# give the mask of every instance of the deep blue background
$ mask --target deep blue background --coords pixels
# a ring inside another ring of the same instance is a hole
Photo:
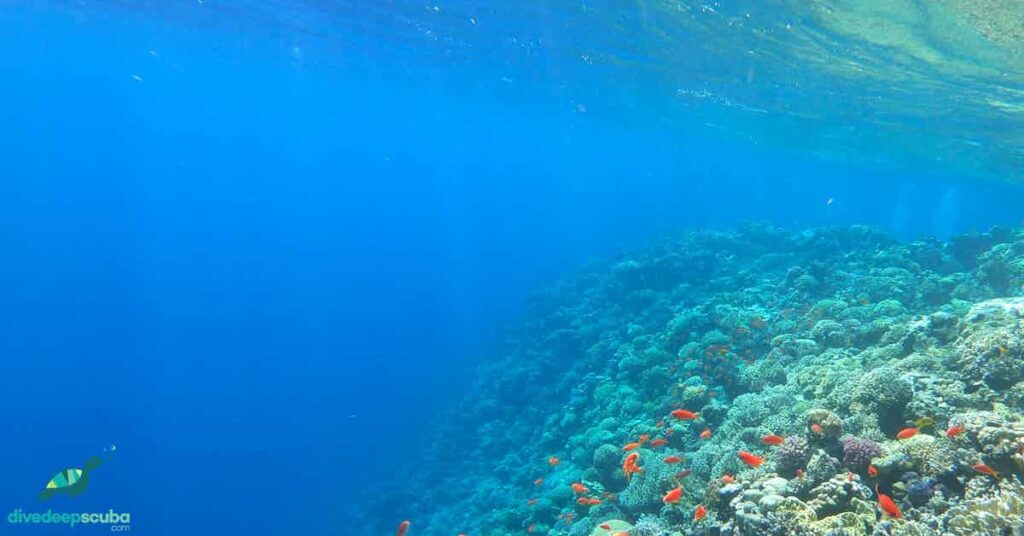
[[[340,508],[371,481],[384,479],[415,458],[437,411],[456,399],[504,326],[513,325],[530,290],[571,271],[589,258],[618,252],[682,228],[730,226],[752,218],[794,227],[858,223],[879,225],[904,238],[1020,223],[1019,191],[1010,186],[765,154],[761,149],[682,127],[620,122],[594,99],[583,109],[540,92],[494,81],[490,70],[437,64],[389,66],[380,54],[333,48],[306,36],[268,38],[109,8],[83,14],[58,6],[46,8],[0,8],[0,125],[0,464],[0,511],[43,509],[33,499],[50,475],[115,443],[119,450],[80,499],[57,498],[44,506],[64,511],[116,509],[133,513],[133,534],[344,534]]]

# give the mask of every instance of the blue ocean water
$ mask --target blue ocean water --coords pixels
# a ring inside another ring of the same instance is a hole
[[[0,395],[4,483],[0,491],[2,511],[130,511],[133,534],[366,534],[350,520],[370,492],[410,471],[442,412],[463,397],[475,371],[520,319],[530,294],[595,258],[606,258],[683,230],[725,228],[756,220],[796,229],[827,225],[872,224],[901,239],[952,234],[1021,223],[1018,157],[997,137],[1012,117],[969,108],[951,121],[967,142],[950,151],[940,116],[898,115],[843,98],[861,92],[884,100],[940,107],[953,98],[945,85],[931,94],[912,84],[886,94],[874,81],[832,88],[829,76],[788,69],[780,58],[753,60],[723,46],[717,56],[699,46],[699,28],[681,25],[672,41],[686,61],[665,64],[664,13],[642,3],[547,4],[366,2],[16,2],[0,8],[3,85],[0,91],[0,280]],[[81,496],[35,500],[51,475],[101,453],[105,460]],[[0,533],[61,534],[68,527],[5,527]],[[412,512],[372,511],[389,528]],[[707,5],[715,13],[746,9],[768,18],[756,5]],[[746,77],[756,67],[768,73],[763,85]]]

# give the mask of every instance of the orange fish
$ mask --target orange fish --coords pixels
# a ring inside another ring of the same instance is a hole
[[[804,470],[799,468],[796,470],[796,474],[797,478],[802,480],[804,476]]]
[[[709,439],[712,435],[712,431],[708,428],[707,428],[700,433],[700,438],[704,440]]]
[[[877,468],[873,465],[869,465],[868,468],[868,472],[869,476],[873,477],[877,477],[878,476],[878,472]]]
[[[401,522],[398,527],[396,532],[396,536],[405,536],[411,524],[410,521],[406,520]]]
[[[656,428],[663,428],[665,427],[665,423],[663,420],[659,420],[656,424]]]
[[[965,431],[965,427],[962,425],[958,426],[950,426],[946,431],[946,435],[948,438],[952,438],[956,437],[960,435]]]
[[[528,533],[532,533],[535,532],[536,528],[535,524],[531,524],[526,529]]]
[[[729,484],[735,483],[735,478],[730,475],[726,474],[721,477],[721,478],[724,483]]]
[[[646,434],[643,434],[638,437],[638,441],[641,445],[645,443],[649,440],[650,436]]]
[[[571,488],[575,493],[580,494],[586,494],[590,490],[580,483],[576,482],[576,483],[571,484]]]
[[[539,486],[543,483],[543,479],[541,478],[539,478],[535,480],[534,483],[535,486]]]
[[[586,497],[580,497],[577,499],[577,503],[581,505],[588,505],[590,500]]]
[[[681,457],[677,456],[668,456],[663,459],[664,463],[669,464],[674,464],[682,462],[683,460]]]
[[[667,440],[662,438],[657,438],[650,442],[650,446],[653,447],[658,447],[663,446],[667,444]]]
[[[665,494],[663,498],[663,502],[667,504],[674,504],[679,502],[682,496],[683,491],[681,487],[676,487]]]
[[[769,445],[779,445],[783,442],[784,438],[781,436],[773,434],[769,434],[762,437],[762,443]]]
[[[608,523],[604,523],[600,525],[599,526],[599,527],[605,530],[610,530],[611,528],[611,527]]]
[[[589,498],[588,500],[588,504],[592,506],[601,504],[603,502],[599,499],[595,498]]]
[[[823,430],[819,423],[812,423],[810,427],[811,431],[816,434],[819,435],[823,435]]]
[[[552,456],[548,458],[548,462],[550,466],[556,466],[560,463],[560,459],[556,457]]]
[[[694,513],[693,520],[695,521],[699,521],[706,517],[707,513],[707,509],[700,503],[696,508]]]
[[[631,479],[631,475],[643,471],[637,464],[639,457],[639,453],[634,452],[627,456],[623,464],[623,470],[627,479],[627,481]]]
[[[848,472],[848,480],[849,482],[853,482],[854,478],[854,475],[851,470],[851,472]]]
[[[699,414],[683,409],[677,409],[670,412],[671,416],[677,419],[684,420],[693,420],[699,417]]]
[[[637,442],[632,442],[625,445],[622,450],[627,452],[635,449],[639,447],[641,444]]]
[[[994,477],[995,478],[999,478],[1000,474],[996,471],[987,465],[983,463],[977,463],[972,468],[979,473]]]
[[[757,456],[746,451],[740,450],[737,455],[743,462],[749,466],[754,467],[758,467],[764,463],[764,458]]]
[[[902,440],[907,439],[916,435],[920,432],[919,428],[905,428],[897,433],[896,438]]]
[[[892,499],[887,495],[883,494],[878,490],[878,486],[876,484],[876,493],[878,496],[878,503],[881,510],[887,515],[898,520],[901,516],[901,513],[898,507]]]

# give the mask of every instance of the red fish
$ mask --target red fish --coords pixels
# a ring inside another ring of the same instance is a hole
[[[693,420],[698,418],[700,416],[698,414],[684,409],[677,409],[670,412],[671,416],[677,419],[684,420]]]
[[[896,519],[900,519],[901,515],[900,510],[893,500],[887,495],[883,494],[878,490],[878,486],[876,484],[876,493],[878,496],[878,503],[880,508],[884,513],[886,515]]]
[[[638,437],[638,441],[641,445],[645,443],[649,440],[650,436],[647,434],[643,434]]]
[[[691,469],[685,469],[675,473],[674,478],[679,479],[680,479],[688,477],[691,473]]]
[[[854,475],[851,470],[849,473],[848,471],[848,480],[849,482],[853,482],[854,480]]]
[[[702,440],[706,440],[710,438],[712,435],[711,429],[707,428],[700,433],[700,437]]]
[[[611,528],[611,527],[608,523],[604,523],[600,525],[599,526],[599,527],[605,530],[610,530]]]
[[[535,524],[531,524],[526,529],[528,533],[532,533],[535,532],[536,528]]]
[[[897,433],[896,438],[902,440],[907,439],[916,435],[920,432],[920,428],[905,428]]]
[[[581,505],[588,505],[590,500],[586,497],[580,497],[577,499],[577,503]]]
[[[739,451],[737,455],[743,462],[749,466],[754,467],[758,467],[764,463],[764,458],[757,456],[746,451]]]
[[[724,483],[729,484],[735,483],[735,478],[730,475],[726,474],[721,477],[721,478]]]
[[[681,487],[676,487],[665,494],[663,498],[663,502],[667,504],[674,504],[679,502],[682,496],[683,491]]]
[[[823,435],[824,433],[822,428],[820,424],[818,423],[812,423],[810,427],[811,431],[816,434],[819,435]]]
[[[560,459],[556,457],[552,456],[548,458],[548,462],[550,466],[556,466],[560,463]]]
[[[575,493],[580,494],[586,494],[590,490],[580,483],[576,482],[576,483],[571,484],[571,488]]]
[[[878,469],[873,465],[869,465],[868,468],[868,472],[869,476],[873,477],[877,477],[878,475]]]
[[[411,524],[410,521],[406,520],[401,522],[398,527],[396,532],[396,536],[405,536]]]
[[[762,443],[769,445],[779,445],[783,442],[784,438],[781,436],[773,434],[769,434],[762,437]]]
[[[641,445],[639,442],[632,442],[625,445],[622,450],[626,452],[633,450],[637,448]]]
[[[533,498],[527,501],[528,506],[533,506],[537,504],[538,500],[539,499]]]
[[[592,506],[601,504],[602,502],[600,499],[596,498],[589,498],[588,500],[588,504]]]
[[[623,464],[623,470],[627,479],[627,481],[631,479],[631,475],[643,471],[637,464],[639,457],[639,453],[634,452],[627,456]]]
[[[662,438],[658,438],[651,441],[650,444],[651,447],[659,447],[663,446],[667,444],[667,440]]]
[[[706,517],[707,513],[707,509],[701,504],[696,507],[693,518],[694,521],[699,521]]]
[[[535,480],[534,483],[535,486],[539,486],[543,483],[543,479],[541,478],[539,478]]]
[[[668,456],[663,459],[664,463],[669,464],[674,464],[682,462],[683,460],[681,457],[677,456]]]
[[[948,438],[952,438],[956,437],[960,435],[965,431],[965,427],[962,425],[957,426],[950,426],[946,431],[946,435]]]
[[[999,478],[1000,474],[996,471],[987,465],[983,463],[978,463],[972,467],[975,471],[995,478]]]

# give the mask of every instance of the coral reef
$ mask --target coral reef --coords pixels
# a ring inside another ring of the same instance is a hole
[[[604,535],[603,523],[642,535],[686,534],[767,535],[978,534],[1024,530],[1021,477],[1024,473],[1024,232],[1004,230],[958,238],[947,244],[931,239],[902,244],[863,226],[794,232],[753,224],[737,231],[689,233],[584,272],[537,295],[530,316],[503,357],[482,364],[473,389],[427,445],[412,478],[393,487],[388,496],[419,517],[423,535],[482,534]],[[883,494],[900,511],[899,519],[882,511]],[[676,486],[684,491],[678,499],[662,500]],[[698,504],[708,510],[702,521],[693,519]]]

